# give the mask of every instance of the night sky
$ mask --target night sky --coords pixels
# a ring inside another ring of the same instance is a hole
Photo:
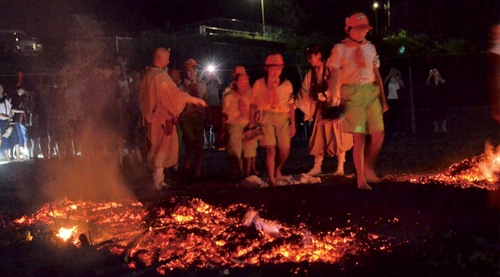
[[[1,0],[0,5],[0,26],[4,29],[21,29],[43,40],[55,40],[67,30],[72,14],[80,14],[91,15],[102,21],[107,35],[134,35],[149,29],[167,30],[178,25],[215,18],[231,18],[261,23],[261,9],[260,0],[83,0]],[[402,29],[408,30],[412,35],[421,33],[431,36],[459,37],[471,40],[486,39],[490,25],[498,22],[499,0],[422,0],[398,1],[392,0],[391,5],[391,31]],[[349,12],[362,11],[367,13],[373,25],[375,14],[372,8],[373,1],[359,0],[342,1],[330,0],[264,0],[266,24],[292,27],[300,34],[321,33],[327,35],[337,34],[342,31],[344,19]],[[381,8],[378,12],[379,25],[384,24],[387,15]],[[380,0],[380,5],[386,4],[388,0]]]

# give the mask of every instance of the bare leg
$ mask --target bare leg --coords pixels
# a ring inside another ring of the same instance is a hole
[[[158,189],[161,188],[164,181],[164,168],[154,168],[153,171],[153,184],[154,188]]]
[[[251,158],[251,171],[254,175],[258,175],[261,173],[257,171],[256,168],[256,157],[252,157],[254,158]]]
[[[277,165],[275,171],[275,178],[278,179],[282,178],[282,168],[285,162],[289,155],[290,149],[291,148],[281,148],[279,149]]]
[[[384,139],[384,132],[383,131],[379,132],[376,132],[371,135],[371,139],[365,150],[365,159],[364,170],[367,181],[372,182],[380,182],[380,178],[378,178],[375,172],[374,167],[377,158],[382,146]]]
[[[241,172],[244,172],[245,176],[250,176],[252,163],[252,158],[245,158],[243,159],[244,167],[244,171]]]
[[[321,168],[324,157],[323,155],[319,155],[314,157],[314,163],[313,167],[310,171],[305,174],[307,174],[311,176],[315,176],[321,173]]]
[[[18,145],[17,143],[14,147],[14,156],[16,160],[21,160],[21,156],[19,143]]]
[[[367,183],[365,178],[364,165],[365,164],[364,155],[366,136],[364,133],[353,133],[354,143],[353,156],[354,164],[356,169],[357,177],[357,186],[359,189],[370,190],[371,188]]]
[[[269,178],[269,182],[271,186],[275,186],[275,162],[276,150],[276,146],[267,146],[266,149],[266,168]]]
[[[344,169],[345,157],[346,153],[344,152],[342,152],[337,154],[337,160],[338,164],[337,165],[337,169],[334,175],[339,176],[343,176],[344,174]]]

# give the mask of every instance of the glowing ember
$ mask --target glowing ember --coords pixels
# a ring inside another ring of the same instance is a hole
[[[73,226],[72,228],[66,228],[62,227],[59,229],[58,236],[64,241],[66,241],[72,237],[74,232],[76,232],[77,228],[77,226]]]
[[[434,175],[410,179],[409,181],[413,183],[423,183],[421,184],[435,183],[458,186],[458,187],[465,188],[474,187],[494,191],[498,190],[500,187],[500,146],[495,149],[490,144],[486,144],[485,153],[481,155],[468,159],[466,159],[458,163],[451,165],[446,172]]]
[[[159,274],[168,274],[173,270],[186,270],[193,267],[204,268],[212,268],[220,266],[232,268],[268,264],[310,262],[336,263],[347,254],[357,254],[371,247],[357,238],[364,235],[377,246],[372,248],[377,251],[390,251],[391,245],[377,234],[366,234],[365,230],[354,226],[321,233],[312,233],[306,225],[290,226],[271,221],[260,218],[252,208],[242,204],[234,204],[225,209],[209,205],[198,199],[189,200],[172,198],[172,208],[158,208],[147,211],[139,202],[107,203],[74,203],[69,201],[43,206],[35,215],[14,221],[21,227],[44,224],[49,229],[56,224],[75,227],[67,230],[66,239],[80,232],[89,235],[92,244],[100,250],[106,250],[114,254],[125,256],[125,261],[131,269],[140,266],[156,266]],[[251,225],[244,225],[244,216],[249,210],[254,212]]]

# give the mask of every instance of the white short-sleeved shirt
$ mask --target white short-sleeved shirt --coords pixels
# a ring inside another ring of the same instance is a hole
[[[227,115],[227,119],[226,124],[238,124],[245,125],[249,123],[249,109],[252,96],[250,90],[242,95],[238,94],[236,91],[232,90],[226,94],[223,99],[222,104],[222,112]],[[243,109],[241,105],[244,105]]]
[[[327,61],[327,66],[336,70],[338,70],[338,84],[362,84],[375,82],[374,68],[378,68],[380,65],[380,60],[375,47],[372,43],[368,42],[360,45],[365,62],[366,68],[358,68],[355,58],[355,52],[358,48],[348,46],[343,42],[335,44],[331,51],[331,54]]]
[[[252,89],[253,99],[252,104],[256,105],[258,110],[273,112],[289,113],[290,109],[289,105],[294,103],[293,97],[291,97],[293,91],[293,87],[290,81],[286,80],[277,87],[277,103],[273,108],[271,105],[271,101],[268,89],[265,82],[265,77],[257,80],[254,84]]]

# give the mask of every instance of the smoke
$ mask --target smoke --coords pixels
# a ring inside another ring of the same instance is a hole
[[[125,184],[122,174],[120,174],[119,167],[111,163],[97,160],[93,161],[81,160],[70,161],[63,161],[49,162],[44,167],[46,171],[46,177],[40,185],[40,190],[47,199],[51,200],[51,202],[66,199],[77,201],[96,201],[101,202],[117,201],[125,199],[134,199],[133,195]]]
[[[109,48],[103,40],[102,24],[94,18],[86,15],[73,15],[71,26],[67,31],[67,42],[60,57],[64,62],[58,75],[53,78],[53,89],[49,98],[52,103],[46,103],[52,142],[57,142],[59,158],[49,160],[45,159],[40,165],[41,169],[37,170],[41,194],[51,200],[69,199],[74,200],[110,201],[134,198],[126,185],[119,164],[124,145],[123,138],[126,128],[124,116],[117,89],[117,80],[104,77],[106,70],[112,70],[111,58],[115,55],[113,48]]]

